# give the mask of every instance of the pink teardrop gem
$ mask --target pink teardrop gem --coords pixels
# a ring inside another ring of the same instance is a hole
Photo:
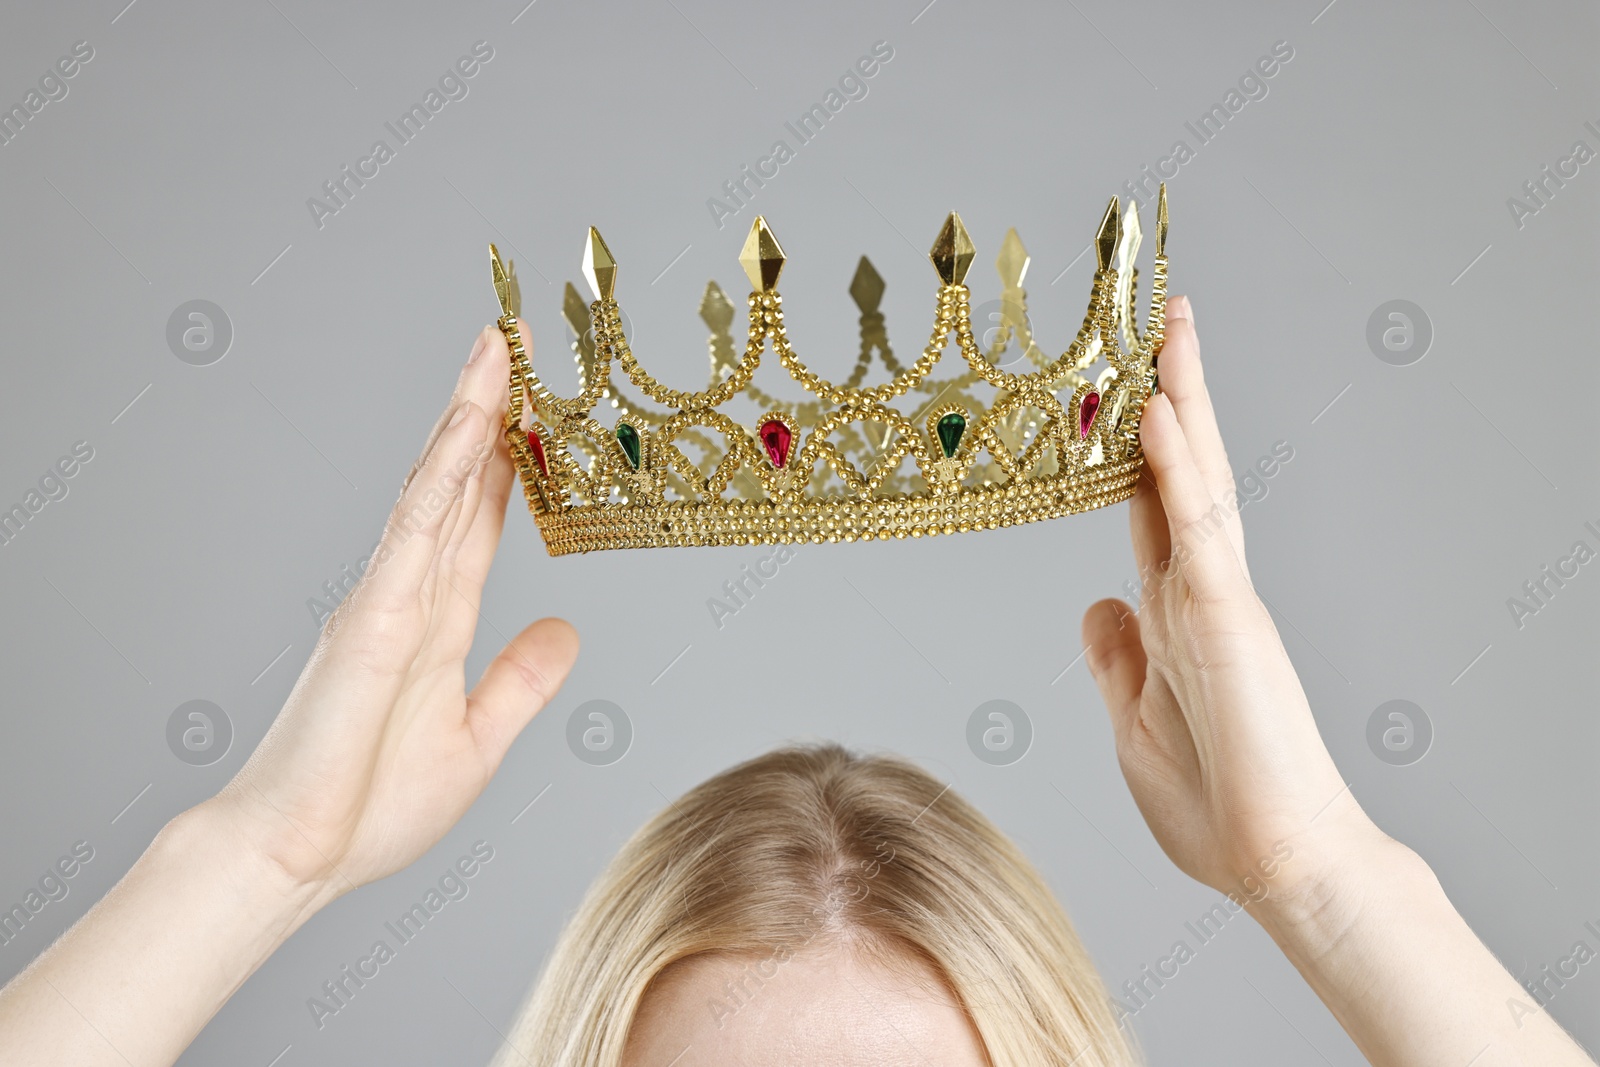
[[[1086,439],[1088,435],[1091,425],[1100,403],[1100,396],[1097,392],[1091,391],[1084,396],[1081,402],[1079,418],[1080,439]]]
[[[778,420],[769,420],[761,425],[758,430],[758,436],[770,460],[775,468],[781,469],[785,467],[789,456],[792,434],[788,426]]]
[[[548,477],[549,473],[541,440],[537,432],[530,428],[527,434],[527,441],[542,474]]]

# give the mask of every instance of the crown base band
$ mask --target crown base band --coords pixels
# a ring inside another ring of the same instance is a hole
[[[1130,457],[1082,471],[1007,485],[963,488],[959,494],[924,494],[868,499],[804,497],[790,501],[736,499],[718,502],[679,501],[625,507],[586,505],[544,511],[536,496],[528,502],[551,557],[608,549],[820,543],[899,539],[1000,528],[1094,510],[1131,498],[1143,468],[1142,451]]]

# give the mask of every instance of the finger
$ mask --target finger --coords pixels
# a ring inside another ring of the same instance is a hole
[[[458,407],[459,418],[452,416],[392,512],[383,535],[362,578],[325,624],[316,652],[304,675],[332,706],[378,716],[386,715],[432,626],[434,614],[421,586],[431,566],[439,528],[464,482],[445,477],[476,445],[484,415],[474,404]]]
[[[482,507],[485,490],[484,473],[493,458],[492,446],[480,441],[475,445],[474,466],[441,534],[440,543],[431,571],[424,580],[423,594],[433,605],[429,647],[443,661],[462,662],[470,650],[475,630],[485,574],[476,577],[462,576],[459,566],[459,552],[472,535],[472,530],[486,520]]]
[[[1086,661],[1109,711],[1119,748],[1136,715],[1146,675],[1147,659],[1142,643],[1139,618],[1123,600],[1107,599],[1093,604],[1083,617],[1082,630]]]
[[[510,352],[504,336],[499,329],[490,326],[480,335],[481,347],[476,347],[458,383],[457,400],[472,400],[490,414],[486,442],[499,437],[503,427],[503,418],[509,402],[510,367]]]
[[[470,523],[462,527],[455,550],[455,569],[461,589],[475,608],[499,542],[515,473],[504,435],[504,413],[509,401],[510,352],[504,337],[498,330],[492,330],[478,362],[481,366],[473,386],[473,398],[491,414],[486,436],[487,462],[479,476],[477,504]]]
[[[1168,396],[1191,447],[1197,465],[1213,496],[1219,498],[1236,491],[1235,485],[1203,374],[1199,344],[1188,296],[1177,296],[1167,304],[1167,330],[1159,361],[1161,391]]]
[[[474,457],[478,464],[468,473],[464,492],[448,517],[441,534],[441,546],[434,565],[445,569],[444,578],[455,586],[454,571],[459,550],[479,521],[484,492],[483,467],[492,460],[499,439],[503,413],[509,397],[509,355],[503,335],[497,328],[486,327],[479,335],[458,379],[452,403],[476,403],[488,416],[484,425],[484,433]],[[437,581],[432,589],[436,601],[448,592]],[[475,609],[479,591],[474,588],[470,600]]]
[[[516,486],[517,474],[504,438],[497,436],[492,454],[480,475],[482,493],[475,518],[456,554],[455,570],[464,588],[470,588],[480,595],[501,539],[510,497]]]
[[[1164,569],[1171,554],[1171,546],[1169,524],[1153,474],[1147,465],[1141,470],[1138,484],[1130,505],[1130,533],[1135,562],[1139,572],[1138,581],[1141,587],[1152,587],[1156,584],[1154,580]]]
[[[475,442],[470,457],[471,464],[462,472],[463,486],[453,502],[439,532],[438,545],[422,584],[422,597],[434,605],[432,634],[450,629],[457,613],[441,609],[441,601],[454,600],[457,594],[451,591],[446,598],[446,589],[460,584],[455,577],[455,557],[459,546],[475,519],[477,507],[482,495],[482,470],[487,457],[484,443],[480,440]],[[457,658],[463,658],[470,647],[472,627],[468,624]]]
[[[471,529],[478,519],[483,493],[483,471],[492,456],[491,445],[480,439],[472,454],[473,466],[467,476],[465,485],[458,500],[457,513],[442,533],[442,544],[435,565],[447,573],[454,574],[456,557],[460,546],[470,534]]]
[[[373,562],[357,589],[357,602],[383,607],[407,605],[419,596],[424,578],[433,566],[442,531],[465,487],[468,475],[477,463],[488,416],[471,400],[457,406],[391,513]]]
[[[423,459],[428,455],[455,409],[464,399],[472,399],[487,411],[494,412],[497,408],[472,393],[472,387],[485,377],[484,371],[480,364],[489,344],[500,332],[492,326],[486,326],[480,330],[458,377],[458,381],[450,399],[431,430],[418,459],[407,475],[402,488],[409,485],[422,465]]]
[[[1233,599],[1249,589],[1234,548],[1225,532],[1228,512],[1213,499],[1199,470],[1170,400],[1162,393],[1156,395],[1146,409],[1141,426],[1141,437],[1148,464],[1154,474],[1168,521],[1173,550],[1172,557],[1193,593],[1205,600]]]
[[[512,742],[537,712],[551,700],[567,676],[576,657],[579,643],[576,631],[564,619],[546,618],[529,625],[494,658],[467,700],[467,722],[490,769],[497,766]]]
[[[470,650],[482,601],[483,587],[500,540],[515,470],[504,436],[504,412],[509,400],[510,351],[501,331],[492,328],[469,374],[463,374],[461,393],[484,405],[490,415],[483,443],[485,462],[469,482],[459,515],[454,521],[439,554],[440,571],[430,590],[436,607],[434,644],[441,659],[461,661]]]
[[[435,568],[454,578],[458,550],[469,536],[472,528],[479,519],[484,490],[483,472],[494,456],[494,439],[490,437],[475,441],[471,455],[472,466],[466,474],[464,487],[458,498],[454,513],[441,532],[441,544],[435,560]],[[484,421],[493,428],[496,421],[491,416]]]

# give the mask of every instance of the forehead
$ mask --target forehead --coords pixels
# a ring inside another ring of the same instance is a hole
[[[895,1067],[986,1067],[988,1061],[979,1038],[958,1001],[931,966],[909,955],[893,966],[840,946],[786,956],[699,956],[676,964],[655,981],[641,1004],[628,1040],[623,1067],[708,1067],[817,1065]]]

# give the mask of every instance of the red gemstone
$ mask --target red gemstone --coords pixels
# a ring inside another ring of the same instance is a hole
[[[1080,404],[1079,420],[1080,438],[1087,438],[1091,425],[1100,403],[1100,396],[1097,392],[1091,391],[1084,396]]]
[[[549,473],[541,440],[537,432],[530,428],[527,434],[527,441],[542,474],[548,477]]]
[[[792,438],[792,433],[786,424],[778,420],[769,420],[761,425],[758,430],[758,437],[774,467],[780,469],[786,466],[789,455]]]

